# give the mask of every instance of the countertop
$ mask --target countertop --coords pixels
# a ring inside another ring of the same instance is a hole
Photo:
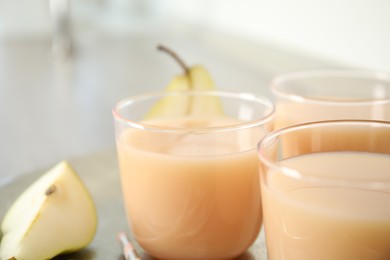
[[[143,92],[163,89],[174,75],[181,72],[179,67],[165,54],[156,52],[157,44],[162,43],[172,48],[190,64],[200,63],[207,67],[212,75],[219,89],[254,93],[272,98],[269,92],[269,83],[273,76],[284,72],[304,69],[329,67],[330,63],[279,48],[270,44],[254,42],[229,35],[189,26],[150,30],[118,35],[112,34],[79,34],[74,36],[74,47],[72,55],[67,60],[53,60],[50,50],[51,43],[49,37],[39,36],[22,38],[0,39],[0,183],[6,183],[17,175],[26,174],[39,168],[49,167],[61,160],[75,158],[97,151],[114,147],[113,121],[111,111],[116,102],[125,97]]]

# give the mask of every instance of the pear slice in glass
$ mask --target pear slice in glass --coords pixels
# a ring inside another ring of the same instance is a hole
[[[223,109],[221,101],[218,97],[212,96],[201,95],[201,91],[209,91],[216,90],[216,87],[208,71],[202,65],[197,65],[192,67],[185,73],[174,78],[164,91],[170,92],[193,91],[194,95],[177,95],[167,96],[158,101],[152,107],[144,119],[150,119],[160,117],[170,117],[191,115],[210,116],[214,116],[223,115]]]
[[[186,114],[189,101],[189,97],[177,96],[176,94],[171,96],[167,96],[156,102],[149,111],[143,119],[151,119],[160,117],[171,116],[182,116]],[[165,91],[169,92],[186,91],[190,90],[189,80],[186,75],[178,75],[173,78],[170,83],[166,88]]]
[[[205,116],[209,117],[216,116],[220,116],[224,114],[222,104],[220,98],[216,96],[208,95],[194,95],[189,102],[188,106],[189,110],[188,114],[193,115]],[[217,89],[211,76],[208,72],[202,65],[197,65],[192,67],[189,71],[189,78],[192,91],[212,91]]]

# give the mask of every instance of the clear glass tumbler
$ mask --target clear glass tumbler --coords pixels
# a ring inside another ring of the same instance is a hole
[[[271,88],[275,98],[275,129],[283,128],[287,126],[316,121],[343,119],[348,119],[379,120],[390,121],[390,73],[360,70],[328,69],[330,70],[315,70],[289,73],[278,76],[272,81]]]
[[[362,120],[355,121],[345,120],[302,124],[277,130],[265,136],[259,144],[260,165],[264,223],[269,260],[346,260],[367,259],[386,260],[390,258],[390,122]],[[291,153],[291,149],[285,149],[285,144],[296,137],[307,144],[307,149]]]
[[[115,122],[117,148],[124,201],[130,228],[133,236],[142,248],[152,256],[163,259],[228,259],[236,257],[246,251],[256,238],[262,224],[262,214],[256,145],[259,139],[272,129],[273,117],[273,104],[264,98],[250,94],[215,91],[205,92],[163,92],[131,97],[119,102],[113,111]],[[178,105],[177,109],[162,116],[149,118],[151,107],[162,99]],[[189,102],[193,105],[200,100],[199,107],[183,114],[179,110]],[[218,103],[221,109],[218,113],[207,112],[210,104],[208,100]]]

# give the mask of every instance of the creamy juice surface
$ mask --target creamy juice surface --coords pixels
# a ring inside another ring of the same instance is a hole
[[[316,153],[285,159],[282,164],[299,171],[311,177],[327,178],[330,183],[311,183],[303,179],[299,180],[290,178],[275,171],[267,173],[267,183],[262,185],[265,230],[267,239],[267,247],[270,260],[357,260],[390,260],[390,155],[359,152],[330,152],[326,153]],[[342,180],[346,181],[347,186],[332,186],[330,182]],[[364,186],[363,182],[377,182],[371,186]],[[383,186],[377,183],[385,183],[387,187]]]
[[[163,134],[154,132],[131,129],[124,131],[117,141],[123,191],[128,217],[132,231],[139,244],[154,256],[161,258],[188,259],[188,252],[196,259],[215,259],[232,258],[244,252],[253,242],[258,234],[262,221],[260,190],[256,149],[256,143],[263,134],[259,129],[245,130],[233,132],[220,132],[212,134],[192,132]],[[178,119],[162,119],[145,122],[145,124],[164,125],[175,127],[205,127],[226,125],[240,123],[236,119],[222,117],[212,119],[187,117]]]
[[[285,134],[281,137],[282,149],[284,157],[292,157],[309,153],[333,151],[362,151],[386,153],[390,153],[390,132],[388,129],[379,127],[372,127],[368,130],[366,126],[359,126],[351,124],[340,127],[341,126],[336,124],[332,125],[330,124],[325,127],[316,127],[301,129],[298,131],[292,131]]]

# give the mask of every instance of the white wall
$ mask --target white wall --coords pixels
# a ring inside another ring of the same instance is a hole
[[[357,66],[386,70],[390,71],[390,0],[166,0],[162,1],[154,0],[69,0],[74,11],[73,19],[86,19],[86,8],[96,9],[88,13],[96,16],[93,20],[102,24],[103,17],[107,23],[127,27],[122,23],[127,21],[131,24],[131,19],[121,19],[113,16],[124,15],[132,15],[131,11],[138,12],[142,9],[152,9],[149,11],[143,10],[144,15],[152,14],[159,17],[153,21],[172,23],[185,22],[259,41],[264,41],[329,59]],[[0,0],[0,37],[18,34],[50,33],[50,17],[48,11],[48,0]],[[130,8],[125,13],[124,8]]]
[[[390,70],[390,0],[384,0],[205,0],[189,1],[171,0],[161,5],[164,12],[184,20],[212,27],[216,29],[258,40],[264,40],[319,56],[348,63],[352,65],[385,70]]]
[[[21,36],[40,35],[48,33],[51,29],[49,10],[49,0],[0,0],[0,36],[6,37]]]

